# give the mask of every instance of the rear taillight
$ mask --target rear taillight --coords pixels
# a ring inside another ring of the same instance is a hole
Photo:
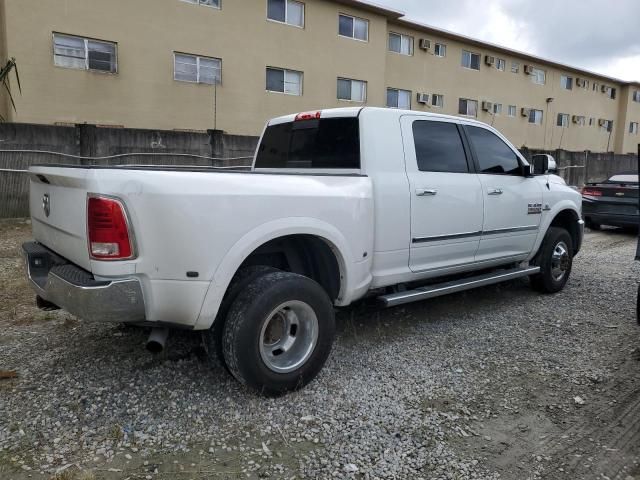
[[[584,187],[581,192],[583,196],[602,196],[602,191],[593,188],[585,187]]]
[[[118,260],[133,258],[133,248],[126,215],[123,204],[118,200],[107,197],[93,196],[88,199],[87,213],[88,217],[88,239],[90,256],[95,259],[104,260]]]

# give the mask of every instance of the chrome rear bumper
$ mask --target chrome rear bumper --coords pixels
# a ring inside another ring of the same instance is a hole
[[[95,280],[91,274],[70,263],[36,242],[28,242],[23,245],[27,276],[35,292],[45,300],[83,319],[113,322],[141,322],[145,320],[144,299],[140,282],[135,278],[127,278],[109,281]]]

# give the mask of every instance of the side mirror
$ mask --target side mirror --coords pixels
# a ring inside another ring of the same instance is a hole
[[[551,155],[545,154],[537,154],[532,156],[532,162],[534,169],[534,174],[542,175],[547,174],[553,174],[557,173],[557,167],[555,159]]]
[[[534,175],[534,166],[532,165],[523,165],[525,164],[521,165],[521,175],[525,177],[530,177]]]

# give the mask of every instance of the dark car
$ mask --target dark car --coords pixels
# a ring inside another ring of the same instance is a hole
[[[603,225],[638,228],[639,215],[638,208],[638,174],[634,172],[625,172],[614,175],[604,182],[587,183],[582,190],[582,202],[583,216],[586,228],[598,229]]]

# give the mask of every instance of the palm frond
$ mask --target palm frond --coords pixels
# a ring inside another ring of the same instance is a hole
[[[13,57],[8,60],[6,64],[0,68],[0,84],[3,86],[7,93],[12,107],[14,111],[16,111],[16,107],[12,92],[10,87],[9,80],[10,73],[13,72],[16,80],[16,84],[18,89],[18,92],[21,93],[21,87],[19,75],[16,61]],[[5,121],[4,117],[0,114],[0,122]]]

